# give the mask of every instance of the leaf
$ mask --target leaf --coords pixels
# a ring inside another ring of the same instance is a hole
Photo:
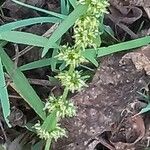
[[[130,50],[131,49],[140,47],[146,45],[150,43],[150,36],[146,36],[146,37],[141,38],[125,42],[119,43],[120,44],[115,44],[111,46],[106,47],[102,47],[97,49],[98,53],[98,57],[100,57],[114,53],[126,50]],[[92,49],[89,50],[92,51]]]
[[[54,86],[61,86],[61,84],[59,80],[53,77],[49,76],[48,76],[50,83]]]
[[[55,31],[56,32],[53,32],[46,45],[44,48],[43,53],[42,51],[42,56],[43,58],[48,51],[51,46],[51,45],[55,45],[53,44],[58,41],[63,34],[66,33],[67,30],[72,26],[73,26],[73,25],[78,18],[85,13],[86,13],[86,11],[88,7],[87,5],[78,5],[75,10],[71,13],[69,15],[58,27]]]
[[[69,0],[70,3],[73,7],[74,8],[78,7],[77,6],[77,0]]]
[[[119,43],[120,44],[115,44],[111,46],[98,48],[96,50],[94,49],[86,49],[82,54],[83,56],[87,55],[86,53],[88,53],[88,55],[94,55],[93,54],[94,52],[96,56],[97,54],[97,57],[101,57],[104,56],[118,52],[119,52],[132,49],[140,47],[146,45],[150,43],[150,36],[146,36],[146,37],[141,38],[125,42]]]
[[[149,103],[146,107],[141,110],[138,114],[142,114],[147,112],[150,111],[150,105]]]
[[[47,38],[40,36],[29,33],[16,31],[7,31],[5,32],[1,32],[0,35],[0,39],[5,40],[7,41],[16,43],[21,44],[25,44],[34,46],[43,47],[47,44],[48,40]],[[54,44],[50,46],[52,47],[51,48],[59,47],[55,44]]]
[[[44,145],[44,144],[43,140],[40,140],[40,141],[36,143],[36,144],[31,147],[31,150],[42,150]]]
[[[58,111],[55,111],[51,112],[51,114],[47,116],[47,117],[44,121],[44,122],[41,127],[43,129],[50,132],[54,130],[56,126],[58,119],[57,118],[57,114],[56,116],[57,112]]]
[[[56,66],[58,61],[59,60],[54,57],[58,54],[58,49],[54,49],[53,52],[52,57],[50,57],[55,60],[53,62],[52,60],[51,66],[51,70],[54,72],[56,70]],[[56,59],[54,59],[54,58],[55,58]]]
[[[69,13],[69,9],[67,5],[67,1],[65,0],[61,0],[61,14],[67,15]]]
[[[43,9],[29,5],[21,2],[17,0],[11,0],[14,2],[20,5],[34,10],[45,13],[49,15],[50,15],[63,19],[65,19],[67,17],[64,15],[53,12]]]
[[[102,35],[101,36],[103,45],[104,44],[109,45],[114,44],[119,42],[119,40],[114,36],[114,32],[113,31],[110,27],[111,26],[108,26],[104,25],[104,31]]]
[[[85,58],[91,62],[97,67],[98,67],[98,62],[96,60],[96,51],[95,50],[91,51],[86,50],[86,52],[82,52],[82,54]]]
[[[43,59],[29,63],[19,67],[20,70],[23,71],[35,69],[40,68],[51,65],[55,60],[57,58],[49,58],[47,59]]]
[[[5,120],[8,126],[11,127],[10,123],[9,125],[9,120],[7,118],[10,114],[10,106],[8,93],[7,88],[5,81],[4,75],[3,68],[1,61],[1,56],[0,58],[0,102],[1,104],[4,117]]]
[[[59,70],[62,71],[66,68],[66,62],[64,62],[60,65]]]
[[[46,23],[57,23],[61,21],[61,19],[53,17],[35,17],[37,18],[33,18],[21,20],[14,22],[8,23],[0,26],[0,32],[3,32],[16,29],[19,28],[31,25],[37,24],[41,23],[39,24]]]
[[[4,48],[0,47],[0,55],[2,62],[10,76],[13,82],[14,86],[14,87],[16,90],[20,95],[34,110],[41,118],[42,119],[44,120],[46,117],[46,115],[44,111],[43,112],[44,105],[43,103],[31,86],[26,78],[22,72],[18,68],[16,69],[13,63],[9,57],[3,49]]]

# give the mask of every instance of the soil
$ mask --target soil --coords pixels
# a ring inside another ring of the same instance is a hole
[[[77,116],[70,119],[65,119],[60,122],[68,131],[68,138],[59,139],[57,142],[53,142],[52,150],[145,150],[150,147],[150,117],[149,113],[139,114],[139,113],[147,104],[137,92],[146,92],[150,95],[150,46],[146,46],[130,52],[113,54],[113,55],[104,57],[99,59],[100,63],[91,82],[89,83],[87,88],[73,96],[71,100],[74,102],[78,109]],[[110,0],[109,14],[105,16],[105,23],[111,27],[115,33],[115,37],[119,40],[122,41],[134,39],[148,35],[150,35],[150,1],[138,0]],[[13,126],[12,130],[6,127],[2,117],[0,117],[0,143],[8,143],[5,139],[9,139],[9,150],[20,150],[19,143],[17,148],[15,149],[11,141],[12,141],[18,137],[27,141],[33,138],[36,140],[35,136],[31,135],[28,135],[28,131],[22,127],[26,122],[32,119],[36,116],[32,110],[15,92],[10,86],[9,91],[12,108],[11,114],[9,118]],[[61,93],[62,87],[54,87],[49,85],[47,75],[53,75],[52,71],[47,67],[44,68],[38,69],[31,71],[26,71],[25,74],[30,80],[34,88],[40,97],[43,99],[47,98],[51,91],[55,93]],[[9,22],[26,18],[41,16],[38,12],[24,8],[15,4],[9,0],[5,0],[3,3],[2,8],[4,14],[0,14],[0,25]],[[22,0],[22,1],[38,7],[54,11],[59,11],[60,9],[59,1],[37,0]],[[41,54],[41,50],[34,47],[31,50],[24,54],[19,56],[19,59],[17,63],[18,66],[40,59]],[[44,25],[36,25],[20,29],[22,31],[34,33],[40,35],[44,34],[53,25],[49,24]],[[6,51],[12,59],[16,57],[13,44],[8,44],[6,47]],[[26,47],[20,44],[18,47],[20,55]],[[5,133],[3,130],[4,127]]]

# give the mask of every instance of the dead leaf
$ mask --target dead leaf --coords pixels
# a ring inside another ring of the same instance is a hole
[[[130,59],[131,59],[137,70],[142,71],[140,70],[145,70],[146,74],[149,75],[150,75],[150,45],[142,48],[137,51],[125,54],[122,58],[120,62],[121,65],[126,64],[126,61]]]

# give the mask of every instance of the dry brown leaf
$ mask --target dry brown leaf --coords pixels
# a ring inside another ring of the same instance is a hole
[[[150,75],[150,45],[147,46],[142,48],[137,51],[125,54],[122,58],[120,62],[120,64],[126,64],[126,60],[127,60],[131,59],[137,70],[142,71],[140,70],[145,70],[146,74],[149,75]]]

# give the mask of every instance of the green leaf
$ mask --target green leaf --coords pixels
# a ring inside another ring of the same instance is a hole
[[[45,55],[48,51],[51,46],[52,45],[59,40],[62,35],[70,28],[81,15],[85,14],[88,7],[87,5],[78,5],[75,10],[71,13],[69,15],[58,27],[53,33],[49,39],[42,53],[42,57],[46,56]]]
[[[59,80],[54,77],[48,76],[49,80],[51,84],[51,85],[56,86],[61,86],[61,84]]]
[[[146,36],[146,37],[141,38],[125,42],[119,43],[120,44],[115,44],[111,46],[106,47],[102,47],[97,49],[98,53],[98,57],[100,57],[114,53],[122,51],[129,50],[131,49],[140,47],[146,45],[150,43],[150,36]],[[94,49],[88,49],[91,51]]]
[[[7,31],[5,32],[1,32],[0,35],[0,39],[5,40],[7,41],[16,43],[21,44],[31,45],[34,46],[43,47],[47,44],[48,40],[47,38],[40,36],[29,33],[16,31]],[[55,44],[54,44],[50,46],[52,47],[51,48],[59,47]]]
[[[37,18],[33,18],[21,20],[14,22],[8,23],[0,26],[0,32],[3,32],[16,29],[19,28],[31,25],[37,24],[41,23],[39,24],[46,23],[57,23],[61,21],[61,19],[53,17],[35,17]]]
[[[1,56],[0,59],[0,100],[1,104],[4,117],[5,120],[9,127],[11,127],[10,123],[9,125],[9,120],[7,118],[10,114],[10,106],[8,94],[7,87],[5,81],[4,72],[3,71],[3,67],[1,61]]]
[[[22,72],[18,68],[16,69],[13,63],[9,57],[3,49],[4,48],[0,47],[0,55],[2,62],[6,69],[12,80],[13,81],[14,87],[16,90],[20,95],[34,110],[41,118],[42,119],[44,120],[46,117],[46,115],[44,111],[43,112],[44,105],[43,103],[31,86],[26,78]]]
[[[78,7],[77,6],[77,0],[69,0],[70,3],[73,7],[74,8]]]
[[[64,62],[60,65],[59,70],[62,71],[66,68],[66,62]]]
[[[93,51],[87,50],[84,52],[82,52],[82,55],[88,60],[92,63],[97,67],[98,67],[98,62],[96,60],[96,52],[93,48]]]
[[[46,59],[43,59],[29,63],[19,67],[20,70],[23,71],[35,69],[40,68],[47,66],[49,66],[54,62],[56,58],[50,58]],[[59,63],[61,63],[60,61]]]
[[[34,10],[45,13],[49,15],[50,15],[63,19],[65,19],[67,17],[64,15],[53,12],[43,9],[33,6],[23,3],[17,0],[11,0],[14,2],[20,5]]]
[[[44,145],[44,141],[42,140],[41,140],[35,144],[31,147],[31,150],[42,150]]]
[[[58,111],[55,111],[51,112],[51,114],[47,116],[47,117],[44,121],[44,122],[41,127],[43,129],[50,132],[54,130],[56,126],[58,119],[57,118],[57,114],[56,116],[57,112]]]
[[[95,49],[87,49],[81,54],[84,56],[86,56],[88,52],[88,55],[97,55],[97,57],[101,57],[104,56],[118,52],[129,50],[140,47],[146,45],[150,43],[150,36],[146,36],[146,37],[141,38],[125,42],[121,42],[123,43],[116,44],[106,47],[97,48],[95,52]]]
[[[58,54],[58,49],[54,49],[53,52],[52,57],[50,57],[55,60],[51,63],[51,70],[54,71],[56,70],[56,66],[58,61],[59,60],[54,57]],[[56,59],[54,59],[54,58],[55,58]]]
[[[104,44],[110,45],[113,44],[117,43],[120,41],[116,38],[115,38],[113,30],[109,27],[111,26],[108,26],[104,25],[104,31],[102,35],[101,36],[103,45]]]
[[[61,0],[61,14],[67,15],[69,12],[69,8],[67,4],[67,0]]]
[[[142,114],[147,112],[150,111],[150,105],[149,103],[146,107],[141,110],[138,114]]]

